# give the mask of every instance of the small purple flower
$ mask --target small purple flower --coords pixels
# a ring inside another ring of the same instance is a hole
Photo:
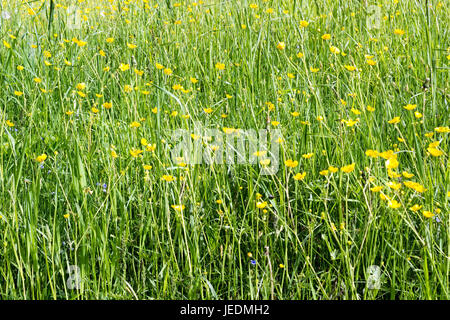
[[[250,261],[252,265],[256,265],[256,260],[251,259],[253,260]]]
[[[438,223],[442,222],[441,221],[438,216],[434,216],[433,219]]]

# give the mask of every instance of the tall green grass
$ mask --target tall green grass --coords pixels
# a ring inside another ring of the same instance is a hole
[[[175,1],[80,1],[81,29],[67,28],[67,8],[73,1],[2,2],[2,12],[8,11],[12,17],[2,20],[0,37],[10,45],[0,44],[1,111],[0,116],[0,297],[4,299],[448,299],[450,262],[448,134],[435,131],[435,127],[449,127],[449,6],[447,1],[250,1],[186,1],[177,6]],[[281,145],[279,173],[272,176],[261,175],[259,165],[197,165],[177,166],[170,157],[172,129],[194,130],[194,123],[198,121],[208,128],[275,129],[271,122],[278,121],[285,140]],[[387,187],[389,181],[405,182],[405,177],[390,179],[383,159],[366,157],[366,149],[398,151],[399,172],[408,171],[427,191],[419,194],[403,185],[398,192]],[[380,29],[367,29],[368,5],[380,4]],[[381,268],[380,288],[369,290],[367,282],[371,265]],[[383,192],[402,204],[395,210],[370,189],[376,185],[384,186]],[[157,148],[136,159],[130,155],[130,148],[142,148],[142,137]],[[70,265],[79,267],[81,279],[78,290],[68,287]],[[339,168],[355,162],[355,170],[348,174],[341,171],[324,176],[318,173],[332,165]],[[440,140],[441,156],[435,157],[426,152],[429,143]],[[300,161],[295,169],[283,165],[287,158]],[[359,123],[349,128],[340,121],[359,118]],[[157,63],[174,71],[170,76],[155,67]],[[302,182],[292,179],[297,172],[308,173]],[[176,182],[160,180],[163,175],[175,175]],[[41,164],[34,159],[43,153],[49,157]],[[372,56],[377,65],[368,66],[366,54]],[[416,213],[409,209],[414,203],[424,207]],[[416,111],[404,110],[406,104],[417,104]],[[255,204],[265,200],[269,206],[260,210]],[[402,121],[395,125],[387,122],[399,115]],[[118,69],[121,63],[131,65],[124,73]],[[329,46],[336,46],[342,53],[333,55]],[[425,218],[423,210],[434,212],[434,218]],[[181,204],[186,207],[180,213],[171,206]],[[346,71],[345,65],[357,66],[358,71]],[[178,83],[190,92],[172,89]],[[216,69],[216,63],[225,63],[224,71]],[[313,157],[305,160],[301,154],[313,152]],[[134,120],[142,125],[136,129],[129,126]],[[287,44],[285,50],[276,49],[279,42]],[[101,107],[104,102],[112,102],[112,109]],[[405,30],[405,35],[394,35],[395,29]],[[77,83],[86,83],[86,89],[76,89]],[[330,41],[320,38],[325,33],[332,35]],[[300,26],[301,19],[310,22],[306,28]],[[210,106],[214,110],[209,115],[203,111]],[[85,46],[76,45],[78,40],[87,42]],[[362,112],[355,116],[351,107]],[[416,119],[414,111],[424,114]],[[142,165],[152,165],[147,172]]]

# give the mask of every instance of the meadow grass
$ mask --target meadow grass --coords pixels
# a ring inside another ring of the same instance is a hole
[[[449,3],[445,1],[334,1],[330,0],[228,1],[153,1],[149,0],[41,1],[2,1],[0,57],[0,134],[0,298],[5,299],[449,299],[450,243],[448,146],[449,120]],[[261,175],[261,164],[191,164],[171,158],[172,130],[183,129],[193,133],[195,122],[209,128],[281,130],[280,167],[276,175]],[[79,268],[81,280],[73,288],[74,268]],[[371,286],[367,280],[374,276],[379,285]]]

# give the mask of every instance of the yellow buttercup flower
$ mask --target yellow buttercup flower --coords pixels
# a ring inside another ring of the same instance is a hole
[[[156,149],[156,144],[148,144],[146,147],[146,151],[154,152]]]
[[[123,72],[124,72],[130,69],[130,65],[129,64],[125,64],[121,63],[119,67],[119,69]]]
[[[223,70],[225,69],[225,65],[226,64],[222,63],[219,62],[215,64],[215,68],[219,70]]]
[[[391,158],[397,156],[395,155],[393,150],[389,150],[379,153],[379,156],[385,159],[386,160],[390,159]]]
[[[436,127],[434,130],[439,133],[450,133],[450,128],[448,127]]]
[[[141,124],[139,122],[135,121],[133,121],[130,125],[130,127],[135,128],[137,128],[141,126]]]
[[[391,208],[396,209],[401,207],[401,205],[398,201],[394,200],[390,200],[388,203],[388,206]]]
[[[354,114],[356,115],[360,115],[361,113],[362,112],[357,109],[353,108],[352,107],[350,111]]]
[[[436,148],[440,145],[440,141],[436,141],[429,143],[428,148]]]
[[[171,205],[171,206],[175,211],[180,212],[184,210],[185,208],[185,206],[183,205]]]
[[[161,180],[163,180],[167,182],[171,182],[177,179],[173,176],[169,175],[163,175],[161,178]]]
[[[294,180],[300,181],[304,179],[306,176],[306,172],[302,172],[304,173],[297,173],[297,174],[293,176]]]
[[[148,144],[148,143],[147,139],[143,138],[142,137],[140,141],[142,146],[147,146]]]
[[[260,209],[262,209],[266,207],[267,206],[267,202],[265,201],[260,201],[256,203],[256,207]]]
[[[42,154],[35,158],[36,161],[40,163],[44,162],[47,158],[47,155],[46,154]]]
[[[422,205],[414,204],[416,205],[411,206],[409,209],[414,212],[415,212],[421,209],[422,207]]]
[[[286,44],[283,42],[278,42],[277,47],[277,49],[282,50],[284,50],[286,48]]]
[[[431,218],[435,216],[434,215],[431,211],[423,210],[425,211],[422,211],[423,216],[427,218]]]
[[[397,183],[390,181],[388,184],[389,187],[394,190],[398,190],[400,189],[402,185],[401,183]]]
[[[396,117],[395,117],[387,122],[390,124],[396,124],[400,122],[401,121],[399,116],[398,116]]]
[[[285,165],[288,167],[294,168],[298,165],[298,161],[294,161],[294,160],[289,159],[285,161]]]
[[[427,150],[432,156],[437,157],[438,157],[444,154],[444,152],[436,148],[429,147],[428,149],[427,147]]]
[[[263,150],[261,151],[257,151],[252,154],[257,157],[261,157],[265,155],[266,155],[267,151]]]
[[[350,119],[348,120],[343,119],[342,118],[341,123],[344,123],[347,127],[351,127],[355,125],[355,124],[359,122],[359,118],[355,120]]]
[[[398,167],[399,165],[399,163],[397,159],[395,158],[397,157],[392,157],[385,161],[386,168],[390,169],[394,169]]]
[[[333,166],[329,166],[328,169],[331,173],[336,173],[339,169],[338,168]]]
[[[340,54],[341,52],[341,50],[335,46],[330,46],[330,51],[335,54]]]
[[[403,177],[408,178],[410,178],[414,176],[414,174],[409,173],[405,171],[402,172]]]
[[[236,129],[232,128],[223,127],[225,128],[221,129],[225,132],[224,133],[228,134],[232,134],[232,133],[236,132]]]
[[[354,170],[355,166],[355,163],[351,163],[353,164],[347,165],[341,168],[341,171],[345,173],[350,173]]]
[[[418,106],[415,104],[408,104],[402,108],[405,108],[403,109],[409,110],[413,110]]]
[[[426,191],[427,189],[425,188],[420,184],[416,182],[410,181],[404,181],[403,184],[407,187],[416,191],[417,192],[422,193]]]
[[[345,69],[347,69],[349,71],[355,71],[356,69],[356,67],[354,66],[348,65],[344,65]]]
[[[389,201],[390,200],[389,196],[385,195],[384,193],[380,193],[380,199],[382,200]]]
[[[76,86],[77,89],[80,90],[80,91],[85,89],[86,88],[86,84],[84,83],[78,83]]]
[[[365,153],[366,155],[366,156],[374,158],[377,158],[379,156],[379,152],[375,150],[368,149],[368,151],[367,149]]]
[[[384,188],[381,186],[375,186],[370,189],[372,192],[379,192]]]

